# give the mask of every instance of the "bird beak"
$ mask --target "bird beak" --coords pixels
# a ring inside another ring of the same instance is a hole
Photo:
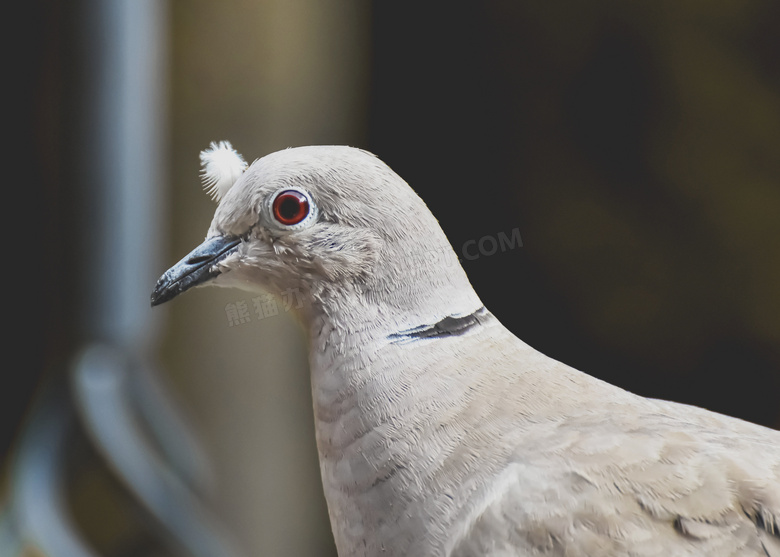
[[[151,306],[156,306],[168,301],[192,287],[202,284],[215,277],[221,273],[216,264],[238,249],[241,239],[235,236],[214,236],[206,240],[189,254],[162,275],[158,281],[151,296]]]

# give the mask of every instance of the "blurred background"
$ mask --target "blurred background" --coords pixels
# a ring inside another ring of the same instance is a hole
[[[771,0],[721,0],[706,3],[674,0],[506,1],[431,3],[312,0],[40,0],[16,5],[6,19],[14,28],[8,55],[7,212],[9,354],[0,389],[0,460],[2,468],[0,555],[93,556],[335,555],[317,468],[304,338],[281,300],[275,317],[257,313],[251,296],[237,290],[199,289],[151,311],[148,297],[159,275],[203,240],[215,206],[200,189],[198,153],[214,140],[228,139],[250,161],[288,145],[347,144],[372,150],[411,184],[436,214],[485,305],[518,336],[550,356],[639,394],[693,404],[778,428],[780,420],[780,4]],[[518,239],[522,239],[495,251],[501,236]],[[239,321],[229,309],[246,308]]]

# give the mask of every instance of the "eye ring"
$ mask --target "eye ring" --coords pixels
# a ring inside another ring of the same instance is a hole
[[[301,191],[294,189],[288,189],[280,192],[275,196],[271,205],[271,213],[273,217],[278,223],[288,227],[298,225],[305,221],[312,213],[313,208],[308,195]]]

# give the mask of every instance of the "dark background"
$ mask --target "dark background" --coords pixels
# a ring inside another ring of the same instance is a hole
[[[318,9],[343,25],[361,22],[361,51],[344,62],[365,64],[354,98],[339,107],[358,130],[350,135],[334,124],[288,126],[289,116],[273,119],[275,85],[266,79],[264,59],[251,48],[278,48],[253,27],[266,16],[263,1],[172,0],[170,4],[170,124],[171,207],[167,262],[173,263],[200,240],[214,207],[192,184],[197,182],[197,151],[216,139],[229,138],[251,160],[284,145],[260,137],[259,129],[283,142],[329,143],[346,141],[374,152],[410,183],[432,209],[458,253],[469,243],[519,230],[523,246],[462,262],[484,304],[519,337],[550,356],[635,393],[693,404],[780,429],[780,4],[772,0],[684,2],[670,0],[529,2],[498,1],[434,3],[330,1]],[[89,256],[77,247],[89,201],[81,197],[78,147],[90,68],[83,66],[82,16],[89,1],[40,0],[16,5],[8,15],[7,78],[6,221],[6,359],[0,387],[0,462],[7,456],[43,377],[64,374],[83,339],[77,324],[79,271]],[[251,371],[200,378],[186,375],[194,362],[223,365],[219,346],[242,346],[238,331],[228,331],[221,308],[242,295],[192,294],[187,302],[172,306],[162,357],[181,387],[212,406],[199,410],[219,441],[238,419],[225,410],[239,399],[260,412],[276,399],[281,412],[296,402],[311,409],[305,376],[288,391],[252,394]],[[310,430],[299,431],[312,462],[307,476],[285,464],[298,456],[296,446],[263,472],[284,491],[284,469],[317,506],[312,546],[333,549],[325,521]],[[328,119],[334,89],[302,92],[302,119]],[[223,499],[253,498],[258,487],[239,473]],[[269,498],[269,513],[285,523],[300,510],[279,507]],[[219,458],[239,459],[233,449],[247,443],[239,438],[227,441]],[[224,516],[243,517],[248,532],[259,522],[237,506]],[[277,70],[277,76],[318,69],[315,63]],[[297,34],[313,30],[294,18],[285,22]],[[247,450],[242,470],[254,475],[257,466]],[[292,524],[279,538],[302,536]],[[99,517],[90,519],[98,532],[106,530]],[[262,547],[270,535],[265,530],[257,536]],[[308,413],[295,417],[311,427]],[[288,97],[288,112],[298,109]]]
[[[368,146],[411,183],[433,210],[457,250],[468,240],[520,228],[524,248],[463,263],[487,308],[527,343],[584,371],[644,395],[687,402],[768,425],[780,426],[780,57],[780,5],[770,2],[718,2],[716,6],[666,2],[490,2],[451,5],[447,10],[381,2],[374,4],[372,78]]]
[[[524,247],[463,263],[474,285],[488,308],[529,344],[580,369],[641,394],[687,402],[777,427],[780,419],[780,39],[780,5],[772,1],[720,2],[709,6],[669,2],[489,2],[430,4],[376,1],[372,7],[369,99],[364,147],[378,154],[420,192],[458,250],[466,241],[519,228]],[[6,450],[43,369],[62,358],[68,344],[69,246],[73,204],[68,148],[78,76],[69,6],[52,1],[31,3],[14,20],[17,31],[11,64],[14,69],[10,168],[14,169],[13,194],[22,196],[22,210],[8,212],[24,242],[12,242],[26,271],[6,273],[14,322],[10,361],[0,394],[0,447]]]

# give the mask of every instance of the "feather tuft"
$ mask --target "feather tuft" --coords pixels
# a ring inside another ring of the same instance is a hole
[[[217,202],[221,200],[242,174],[248,165],[243,158],[232,146],[228,141],[211,142],[208,149],[202,150],[200,154],[201,168],[201,177],[204,190]]]

